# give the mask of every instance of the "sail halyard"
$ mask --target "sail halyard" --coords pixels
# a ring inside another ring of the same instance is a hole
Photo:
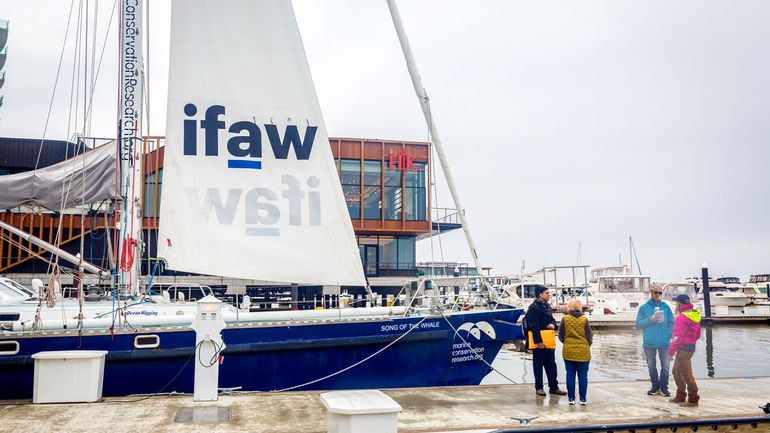
[[[313,83],[291,5],[288,0],[210,2],[197,0],[172,2],[167,128],[158,243],[162,246],[169,269],[211,275],[298,284],[364,286],[363,269]]]

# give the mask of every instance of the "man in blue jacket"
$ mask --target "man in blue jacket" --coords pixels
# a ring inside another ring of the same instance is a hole
[[[671,394],[668,389],[669,375],[669,359],[667,353],[671,340],[674,324],[673,314],[669,306],[661,300],[662,294],[662,287],[656,284],[651,287],[649,300],[639,307],[636,322],[636,327],[643,330],[643,345],[652,386],[647,395],[654,395],[659,394],[667,397]],[[661,368],[658,375],[656,357],[660,360]]]

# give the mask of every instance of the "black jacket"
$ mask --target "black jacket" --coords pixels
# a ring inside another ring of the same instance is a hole
[[[529,307],[525,316],[526,325],[527,331],[538,331],[545,330],[549,324],[553,324],[555,330],[557,326],[557,323],[552,314],[550,305],[540,299],[536,299]],[[533,342],[536,344],[542,343],[540,332],[533,332]]]

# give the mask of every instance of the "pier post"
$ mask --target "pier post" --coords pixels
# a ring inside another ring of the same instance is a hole
[[[703,296],[705,313],[705,317],[703,320],[703,325],[708,326],[713,325],[713,319],[711,315],[710,293],[709,278],[707,263],[703,263],[701,271],[702,271],[702,279],[703,291],[702,289]]]
[[[197,302],[197,314],[192,326],[196,333],[196,345],[194,349],[195,364],[194,375],[194,390],[193,401],[197,402],[204,401],[218,401],[218,389],[220,354],[225,347],[221,334],[226,325],[221,313],[221,301],[210,295],[208,295]]]

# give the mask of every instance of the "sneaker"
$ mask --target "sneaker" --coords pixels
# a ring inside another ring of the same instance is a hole
[[[662,390],[661,389],[660,394],[665,397],[670,397],[671,395],[671,393],[667,390]]]
[[[536,395],[541,396],[546,396],[546,394],[544,390],[543,389],[540,389],[536,390]]]
[[[580,403],[580,405],[584,406],[587,405],[587,401],[585,400],[581,400]]]
[[[686,401],[676,398],[672,398],[668,400],[671,403],[683,403]]]
[[[567,392],[558,388],[557,388],[554,390],[549,391],[550,394],[557,395],[567,395]]]
[[[651,388],[647,393],[647,395],[651,395],[650,396],[658,394],[660,392],[659,388]]]
[[[576,404],[575,400],[569,400],[568,403],[570,405],[574,405]]]

